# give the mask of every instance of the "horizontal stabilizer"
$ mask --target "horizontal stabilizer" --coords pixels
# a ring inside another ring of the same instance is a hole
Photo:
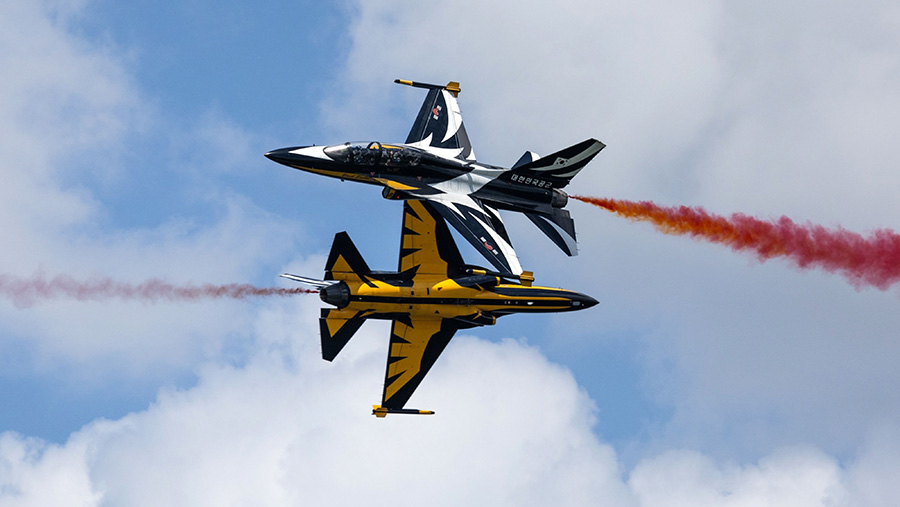
[[[532,156],[527,153],[502,177],[514,182],[534,184],[544,188],[562,188],[568,185],[571,179],[605,147],[603,143],[594,139],[590,139],[543,157],[527,162],[527,157]]]
[[[373,409],[372,414],[377,417],[382,418],[389,414],[425,415],[434,415],[434,411],[402,408],[399,409],[395,408],[389,408],[377,405],[373,405]]]
[[[320,325],[321,344],[323,360],[332,361],[362,325],[365,320],[357,314],[346,318],[346,313],[330,309],[322,309],[321,318],[319,319]]]
[[[553,208],[553,213],[549,215],[536,213],[525,213],[528,218],[564,252],[570,256],[577,255],[577,246],[575,232],[574,221],[570,216],[568,210],[557,208]]]

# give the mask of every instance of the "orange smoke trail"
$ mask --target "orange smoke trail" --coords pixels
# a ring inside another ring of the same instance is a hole
[[[137,300],[154,303],[161,301],[189,301],[226,298],[235,299],[264,296],[288,296],[298,294],[314,293],[318,291],[300,288],[262,288],[247,284],[229,284],[175,285],[159,279],[152,279],[136,284],[117,281],[109,278],[101,278],[88,281],[80,281],[62,274],[49,279],[40,274],[30,278],[22,278],[0,274],[0,297],[10,298],[17,307],[27,307],[41,300],[58,299],[72,299],[82,301],[96,301],[113,299],[126,300]]]
[[[639,202],[579,196],[569,196],[574,199],[600,207],[634,221],[647,221],[666,234],[687,235],[728,246],[736,251],[754,251],[761,262],[776,257],[785,257],[800,268],[818,268],[843,275],[858,289],[866,285],[884,290],[900,281],[900,235],[888,229],[875,230],[867,237],[841,228],[831,229],[812,224],[800,225],[783,216],[777,220],[765,221],[738,213],[725,217],[709,213],[700,207],[662,207],[648,201]]]

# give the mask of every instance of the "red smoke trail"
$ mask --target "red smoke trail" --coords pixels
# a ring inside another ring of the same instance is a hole
[[[62,274],[49,279],[40,274],[29,279],[0,274],[0,297],[10,298],[17,307],[27,307],[40,300],[57,299],[73,299],[81,301],[89,300],[94,301],[113,299],[126,300],[137,300],[154,303],[161,301],[190,301],[221,298],[238,299],[257,296],[288,296],[298,294],[314,293],[318,291],[299,288],[261,288],[246,284],[229,284],[175,285],[159,279],[152,279],[136,284],[117,281],[109,278],[101,278],[88,281],[80,281]]]
[[[843,274],[857,289],[867,284],[883,290],[900,281],[900,235],[888,229],[875,230],[867,237],[841,228],[831,229],[812,224],[800,225],[785,217],[771,221],[764,221],[739,213],[727,217],[711,214],[699,207],[662,207],[648,201],[639,202],[578,196],[569,197],[601,207],[631,220],[649,222],[666,234],[687,235],[728,246],[737,251],[753,251],[761,261],[776,257],[785,257],[801,268],[818,268]]]

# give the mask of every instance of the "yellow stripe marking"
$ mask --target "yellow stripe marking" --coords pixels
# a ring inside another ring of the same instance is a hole
[[[409,186],[395,181],[382,178],[374,178],[374,180],[386,186],[395,190],[407,191],[412,190],[418,190],[418,187]]]

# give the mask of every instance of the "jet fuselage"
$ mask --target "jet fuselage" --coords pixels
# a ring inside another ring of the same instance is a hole
[[[411,280],[403,280],[399,273],[374,273],[362,279],[354,275],[334,276],[338,283],[320,289],[320,296],[323,301],[338,308],[338,313],[332,312],[332,318],[349,318],[361,314],[368,318],[396,319],[397,314],[405,314],[416,317],[455,319],[473,326],[494,324],[498,317],[514,313],[539,313],[572,311],[588,308],[597,304],[596,300],[584,294],[562,289],[506,283],[497,276],[475,274],[452,278],[422,274]]]
[[[568,197],[562,190],[551,187],[551,181],[528,177],[519,182],[519,175],[511,174],[508,169],[444,156],[434,152],[441,150],[432,148],[427,151],[411,145],[371,143],[346,143],[338,145],[283,148],[264,154],[271,160],[293,168],[345,180],[383,186],[383,196],[388,199],[440,199],[440,194],[465,195],[475,197],[496,208],[514,211],[540,213],[567,205]]]

